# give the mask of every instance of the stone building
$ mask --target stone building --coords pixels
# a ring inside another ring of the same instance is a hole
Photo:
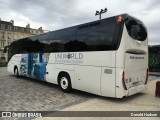
[[[10,45],[11,43],[12,42],[19,39],[31,36],[41,34],[45,32],[43,30],[42,27],[38,28],[39,29],[34,29],[30,28],[30,24],[29,24],[25,27],[16,26],[15,27],[14,22],[12,19],[10,22],[4,21],[3,22],[0,18],[0,62],[2,62],[7,61],[8,57],[7,59],[8,55],[6,54],[4,54],[4,47]]]

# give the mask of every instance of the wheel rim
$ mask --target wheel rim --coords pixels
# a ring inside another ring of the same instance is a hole
[[[66,77],[62,77],[61,80],[61,85],[62,89],[67,89],[68,87],[68,79]]]

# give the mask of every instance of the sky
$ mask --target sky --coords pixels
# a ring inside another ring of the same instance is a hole
[[[108,10],[108,12],[102,15],[102,18],[105,18],[121,14],[126,13],[139,19],[144,22],[145,26],[147,27],[149,40],[149,44],[151,45],[155,45],[160,44],[160,40],[159,36],[160,32],[160,1],[158,0],[0,0],[0,16],[1,20],[6,21],[14,20],[14,24],[15,26],[19,26],[26,27],[26,26],[29,22],[31,26],[31,28],[37,28],[41,27],[45,30],[48,31],[53,31],[59,29],[68,27],[88,22],[94,21],[99,19],[99,16],[95,16],[95,14],[96,10],[100,10],[105,8],[105,6]]]

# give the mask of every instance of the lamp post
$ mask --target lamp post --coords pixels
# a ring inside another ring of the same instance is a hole
[[[98,14],[100,16],[100,20],[101,20],[101,16],[102,14],[107,12],[109,10],[106,8],[104,9],[99,10],[101,11],[96,11],[96,15],[95,13],[96,17]]]

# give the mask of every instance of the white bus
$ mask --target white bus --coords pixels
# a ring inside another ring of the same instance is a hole
[[[72,89],[75,89],[91,93],[102,96],[121,98],[135,94],[145,90],[147,85],[148,75],[148,38],[147,31],[143,23],[139,20],[126,14],[116,16],[96,21],[67,28],[39,35],[18,40],[13,42],[10,46],[8,51],[10,55],[12,55],[11,59],[8,64],[8,72],[15,75],[20,76],[24,76],[48,82],[59,85],[63,92],[71,92]]]

